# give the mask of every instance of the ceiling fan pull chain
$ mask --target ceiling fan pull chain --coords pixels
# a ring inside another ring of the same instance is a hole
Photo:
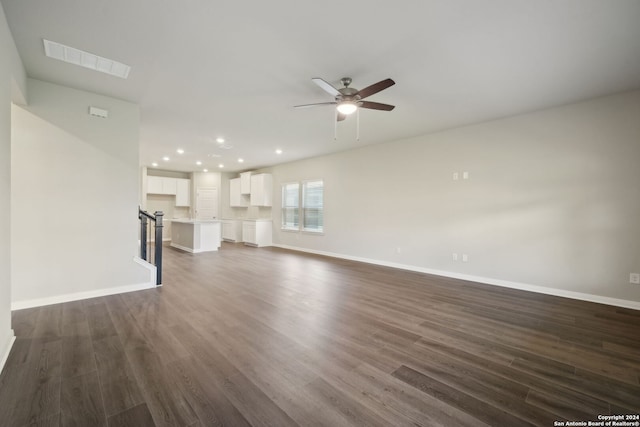
[[[356,141],[359,141],[360,139],[360,132],[359,134],[360,126],[360,122],[359,117],[360,113],[360,109],[359,108],[356,112],[357,129],[356,130]]]
[[[337,141],[337,131],[338,113],[337,109],[335,109],[335,113],[334,128],[334,141]]]

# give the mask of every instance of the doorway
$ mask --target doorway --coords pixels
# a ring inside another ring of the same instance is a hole
[[[218,188],[197,188],[196,193],[196,205],[195,218],[199,220],[209,220],[218,218]]]

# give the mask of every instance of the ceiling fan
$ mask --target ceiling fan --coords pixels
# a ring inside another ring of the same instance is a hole
[[[395,84],[393,80],[389,78],[359,90],[348,86],[352,83],[352,79],[348,77],[343,77],[341,81],[344,87],[337,89],[329,83],[321,78],[313,78],[312,81],[321,88],[334,97],[335,101],[300,105],[293,106],[296,108],[302,108],[323,105],[336,105],[337,113],[337,121],[341,121],[354,112],[359,108],[373,109],[376,110],[389,111],[393,110],[396,106],[386,104],[368,101],[364,101],[364,99],[381,91]]]

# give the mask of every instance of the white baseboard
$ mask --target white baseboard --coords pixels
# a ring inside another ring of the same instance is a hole
[[[156,267],[138,257],[134,257],[133,260],[148,270],[149,274],[149,278],[147,282],[130,285],[73,293],[66,294],[43,298],[19,301],[12,302],[11,307],[12,311],[61,303],[104,296],[156,288]]]
[[[61,303],[73,301],[93,298],[111,295],[136,291],[156,288],[155,282],[151,284],[146,283],[123,286],[82,292],[59,295],[51,297],[37,299],[18,301],[12,302],[11,307],[12,311]]]
[[[197,253],[194,249],[183,246],[172,242],[170,245],[172,247],[188,252],[193,253]]]
[[[550,295],[603,304],[627,308],[631,309],[640,310],[640,302],[566,290],[522,283],[465,274],[425,268],[416,266],[347,255],[292,246],[279,244],[273,244],[274,247],[326,256],[384,266],[440,276],[492,285]]]
[[[196,249],[189,248],[184,246],[173,243],[171,243],[170,246],[187,252],[193,253],[197,253],[208,252],[216,251],[219,249],[210,249],[206,250]]]
[[[2,373],[4,366],[8,359],[11,350],[16,338],[13,330],[11,328],[6,344],[2,347],[0,347],[0,373]]]
[[[115,288],[97,289],[92,291],[80,292],[76,292],[71,294],[57,295],[53,297],[32,299],[33,300],[15,301],[11,303],[11,310],[21,310],[27,308],[40,307],[44,305],[59,304],[64,302],[77,301],[83,299],[95,298],[118,294],[123,294],[128,292],[141,291],[147,289],[152,289],[156,287],[155,282],[151,284],[147,283],[134,284],[136,285],[119,286]]]

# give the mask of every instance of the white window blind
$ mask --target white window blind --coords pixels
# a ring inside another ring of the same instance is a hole
[[[302,221],[302,228],[304,231],[323,232],[323,181],[321,180],[303,182],[302,195],[303,202],[302,205],[303,216]]]
[[[299,220],[300,196],[299,183],[288,183],[282,185],[282,221],[281,225],[282,229],[291,230],[299,230],[300,224]]]

